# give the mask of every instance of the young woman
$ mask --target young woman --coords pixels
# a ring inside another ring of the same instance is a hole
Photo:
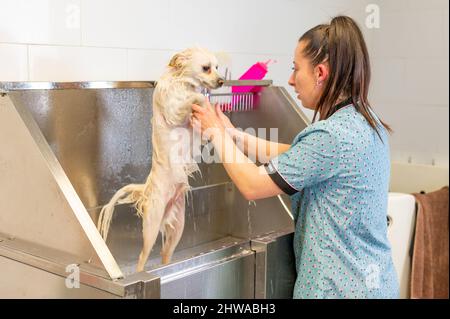
[[[293,72],[289,80],[289,85],[293,86],[304,107],[315,110],[313,123],[295,137],[291,145],[279,144],[262,140],[234,129],[227,117],[222,114],[217,105],[215,111],[209,103],[205,109],[193,104],[193,121],[199,121],[202,133],[211,132],[208,136],[222,159],[226,158],[225,150],[233,150],[235,161],[224,161],[224,167],[242,194],[249,200],[264,198],[283,193],[290,194],[295,225],[294,246],[296,260],[297,278],[294,290],[294,298],[397,298],[399,294],[397,276],[393,265],[390,245],[387,238],[387,205],[390,168],[388,137],[389,128],[373,112],[368,100],[370,77],[370,66],[367,48],[362,34],[356,23],[349,17],[340,16],[333,19],[330,24],[317,26],[304,34],[300,39],[295,51]],[[247,160],[249,150],[255,150],[254,145],[268,149],[277,149],[276,154],[264,165],[259,167]],[[237,139],[243,144],[242,151],[235,143]]]

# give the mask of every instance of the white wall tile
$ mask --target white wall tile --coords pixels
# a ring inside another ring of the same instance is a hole
[[[128,49],[127,76],[128,80],[134,81],[158,80],[164,71],[170,59],[175,52],[173,51],[154,51],[139,49]]]
[[[392,144],[391,146],[390,155],[391,161],[403,163],[405,163],[409,162],[409,158],[410,154],[407,152],[406,152],[392,148]]]
[[[195,1],[173,0],[170,3],[170,21],[171,31],[169,35],[173,47],[178,49],[196,44],[207,46],[214,50],[224,50],[236,53],[274,54],[290,54],[298,39],[306,30],[318,24],[328,21],[328,15],[311,2],[303,2],[287,0],[272,1],[268,0],[252,0],[242,1],[238,0],[218,1],[199,0]],[[198,20],[186,12],[198,13]]]
[[[404,97],[404,101],[411,104],[430,105],[443,105],[448,107],[449,103],[449,81],[448,72],[449,68],[448,59],[411,58],[406,60],[406,66],[405,85],[406,91]]]
[[[394,0],[396,1],[388,0],[380,0],[376,1],[372,1],[374,2],[380,6],[382,16],[385,12],[400,12],[404,13],[407,8],[408,10],[409,6],[409,2],[412,0]]]
[[[389,124],[392,124],[395,131],[391,141],[392,156],[395,160],[406,161],[411,158],[414,163],[430,164],[434,161],[436,165],[447,166],[449,161],[448,134],[449,127],[448,116],[449,101],[448,90],[448,0],[423,1],[417,0],[401,0],[397,1],[383,0],[378,0],[381,10],[381,29],[374,32],[373,63],[374,80],[371,95],[371,99]]]
[[[80,45],[80,0],[0,0],[0,42],[43,44]]]
[[[406,61],[402,58],[371,58],[372,78],[370,92],[370,96],[373,103],[384,103],[401,102],[405,100],[406,88]]]
[[[26,81],[28,78],[28,60],[27,47],[26,45],[4,44],[0,44],[0,81]]]
[[[390,12],[386,10],[382,10],[380,21],[380,28],[371,30],[372,37],[373,57],[403,57],[407,54],[409,45],[408,40],[408,32],[409,32],[407,24],[408,18],[404,13],[398,12]]]
[[[408,57],[435,58],[443,57],[445,50],[445,42],[448,42],[448,38],[443,40],[444,29],[445,25],[444,21],[444,17],[440,11],[426,11],[424,12],[411,12],[404,16],[406,17],[405,21],[407,29],[406,40],[408,44],[405,48],[405,53]]]
[[[449,12],[448,10],[443,12],[442,13],[444,24],[443,31],[441,36],[444,43],[444,49],[443,56],[448,58],[449,56]]]
[[[100,81],[104,80],[113,81],[126,79],[126,49],[120,49],[89,48],[77,47],[47,46],[36,46],[32,45],[29,50],[30,68],[30,81]]]
[[[437,112],[436,117],[440,117],[431,123],[436,123],[436,135],[432,137],[437,140],[437,150],[436,159],[437,157],[441,163],[442,159],[446,158],[448,167],[449,155],[449,127],[448,123],[449,119],[449,107],[439,108]]]
[[[442,157],[441,154],[447,154],[448,161],[448,108],[444,107],[435,107],[427,105],[420,105],[416,106],[405,104],[379,104],[374,107],[382,119],[391,126],[394,132],[391,136],[390,141],[391,151],[395,159],[399,161],[401,156],[403,161],[407,161],[407,157],[412,157],[414,163],[431,164],[432,159],[436,157]]]
[[[91,46],[109,47],[132,48],[167,49],[168,47],[170,25],[169,20],[169,1],[163,0],[82,0],[82,45]],[[192,14],[188,15],[192,20]],[[204,17],[198,17],[203,20]]]
[[[447,0],[429,0],[425,1],[421,0],[408,0],[407,3],[407,8],[410,10],[414,10],[419,12],[430,11],[444,11],[448,11],[449,7],[449,1]]]
[[[438,166],[439,167],[444,167],[449,168],[448,154],[437,154],[437,155],[434,161],[434,165]]]

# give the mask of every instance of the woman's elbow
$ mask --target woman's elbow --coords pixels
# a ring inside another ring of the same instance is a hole
[[[244,190],[246,191],[241,191],[241,193],[246,200],[249,201],[258,200],[256,199],[261,199],[261,197],[257,192],[250,190]]]
[[[248,201],[252,201],[256,199],[254,195],[255,194],[249,193],[244,193],[242,194],[244,198]]]
[[[283,193],[279,188],[277,185],[273,184],[273,186],[269,185],[266,187],[239,188],[240,191],[242,195],[246,200],[250,201],[267,198],[275,196]]]

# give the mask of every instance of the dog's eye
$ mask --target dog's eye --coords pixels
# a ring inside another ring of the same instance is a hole
[[[216,66],[216,70],[218,70],[218,68],[220,67]]]
[[[208,72],[210,70],[210,66],[203,66],[203,70],[204,72]]]

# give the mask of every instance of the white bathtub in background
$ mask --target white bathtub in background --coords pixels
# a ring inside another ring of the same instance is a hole
[[[393,193],[389,193],[388,208],[388,220],[389,224],[388,229],[388,237],[392,247],[393,262],[397,272],[400,286],[400,298],[409,298],[409,294],[411,267],[411,257],[410,253],[412,245],[412,241],[414,233],[416,210],[414,196],[409,194]]]

